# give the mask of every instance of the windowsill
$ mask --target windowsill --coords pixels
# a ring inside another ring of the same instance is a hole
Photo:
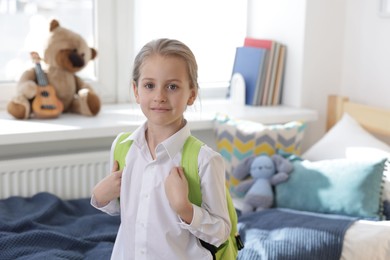
[[[59,118],[51,119],[40,119],[18,120],[14,119],[4,111],[0,111],[0,145],[24,144],[30,143],[84,139],[112,137],[123,131],[132,131],[144,122],[145,118],[136,104],[118,104],[114,105],[104,105],[100,113],[95,117],[87,117],[71,114],[62,114]],[[258,107],[234,105],[225,100],[210,101],[206,100],[196,104],[194,108],[189,108],[186,117],[193,131],[200,130],[213,130],[213,119],[217,113],[221,113],[229,115],[230,117],[256,121],[264,124],[283,123],[294,120],[313,121],[318,117],[317,112],[313,110],[283,106],[269,107]]]

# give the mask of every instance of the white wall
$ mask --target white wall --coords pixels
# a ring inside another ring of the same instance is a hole
[[[302,82],[302,69],[305,32],[305,12],[306,0],[297,0],[293,1],[287,0],[275,0],[271,1],[265,0],[248,0],[248,24],[247,35],[252,37],[275,40],[287,45],[286,69],[283,98],[284,104],[297,106],[301,106],[301,98],[300,91],[295,91],[301,88]]]
[[[319,114],[319,120],[309,125],[305,146],[307,148],[322,136],[325,131],[326,118],[327,96],[331,94],[339,94],[340,83],[342,72],[343,48],[345,13],[345,0],[326,0],[312,1],[308,0],[306,6],[306,15],[304,49],[303,51],[304,55],[302,66],[302,83],[300,91],[301,97],[301,106],[316,109]],[[287,100],[287,96],[283,97]]]
[[[390,17],[384,18],[378,15],[379,0],[347,0],[348,7],[346,14],[344,49],[343,75],[341,83],[341,93],[350,97],[351,99],[371,105],[377,105],[386,108],[390,108]]]
[[[327,96],[331,94],[340,94],[345,95],[358,102],[390,108],[390,18],[383,18],[378,15],[379,0],[319,0],[315,1],[303,0],[290,1],[286,0],[249,0],[248,36],[263,38],[271,38],[286,44],[288,50],[284,88],[283,103],[287,105],[316,109],[319,113],[319,120],[309,125],[307,137],[304,149],[308,147],[321,137],[325,131]]]

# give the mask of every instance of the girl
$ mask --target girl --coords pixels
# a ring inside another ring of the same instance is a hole
[[[183,170],[180,166],[181,150],[187,137],[191,135],[188,124],[183,115],[187,105],[193,105],[198,93],[197,72],[197,63],[191,50],[180,41],[169,39],[159,39],[147,43],[136,56],[133,69],[133,89],[136,100],[148,120],[122,142],[133,141],[129,151],[126,156],[126,165],[123,171],[119,171],[117,162],[112,163],[112,172],[95,186],[91,201],[93,206],[111,215],[121,214],[121,222],[111,258],[116,259],[212,259],[212,253],[202,246],[199,239],[217,247],[227,240],[230,232],[230,223],[225,194],[225,171],[222,157],[206,145],[202,146],[198,158],[198,164],[202,195],[202,208],[192,204],[188,199],[188,185]],[[113,149],[119,137],[114,140],[111,150],[111,163],[113,160]]]

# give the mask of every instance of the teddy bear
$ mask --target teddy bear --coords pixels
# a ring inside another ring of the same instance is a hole
[[[287,180],[289,176],[288,174],[293,170],[293,164],[287,159],[278,154],[275,154],[271,156],[265,155],[251,156],[245,159],[234,168],[232,175],[239,180],[243,180],[235,188],[235,193],[243,195],[243,204],[241,207],[241,213],[243,214],[254,211],[258,211],[272,207],[274,200],[274,195],[272,187]]]
[[[22,75],[17,85],[17,95],[10,100],[7,106],[7,112],[17,119],[27,119],[33,117],[42,118],[49,117],[56,117],[63,113],[73,113],[88,116],[96,116],[100,110],[101,104],[100,98],[90,85],[75,74],[85,68],[88,62],[96,58],[98,52],[93,48],[88,46],[85,40],[78,34],[61,26],[59,22],[55,19],[50,22],[50,34],[44,52],[43,60],[48,67],[43,71],[38,61],[35,67],[25,71]],[[46,89],[42,88],[45,83],[51,88]],[[40,100],[42,104],[35,105]]]

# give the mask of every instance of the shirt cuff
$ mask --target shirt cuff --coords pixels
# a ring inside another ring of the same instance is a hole
[[[180,221],[179,225],[183,228],[191,230],[191,229],[198,230],[201,225],[201,221],[203,214],[203,213],[200,207],[193,204],[192,203],[193,209],[193,216],[192,220],[190,224],[188,224],[185,222],[179,217]]]
[[[118,200],[113,200],[111,201],[106,205],[102,207],[99,206],[94,194],[92,194],[91,199],[91,205],[97,209],[102,211],[108,214],[113,215],[119,215],[119,204]]]

